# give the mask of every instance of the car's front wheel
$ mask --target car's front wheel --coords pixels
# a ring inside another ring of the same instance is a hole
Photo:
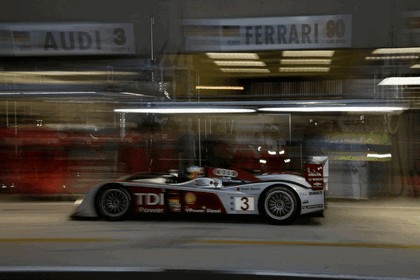
[[[295,193],[286,187],[282,186],[278,186],[270,189],[263,195],[260,206],[260,213],[266,218],[269,223],[281,225],[282,224],[289,224],[296,220],[299,214],[299,205],[298,200]]]
[[[96,200],[96,208],[99,215],[103,218],[107,220],[121,220],[127,217],[130,209],[131,203],[131,198],[129,193],[125,190],[119,187],[109,187],[100,192]]]

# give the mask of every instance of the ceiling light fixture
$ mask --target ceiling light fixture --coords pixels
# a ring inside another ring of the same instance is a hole
[[[389,112],[402,111],[406,109],[405,107],[391,106],[349,106],[335,107],[321,106],[315,107],[271,107],[261,108],[257,111],[270,112],[379,112],[377,113],[385,112]]]
[[[292,73],[301,72],[327,72],[331,69],[328,67],[280,67],[279,70],[279,72],[294,72]]]
[[[257,111],[253,109],[239,108],[231,108],[209,107],[202,107],[186,108],[180,107],[178,108],[143,108],[121,109],[115,109],[114,112],[125,113],[143,113],[166,114],[184,114],[195,113],[199,114],[210,113],[252,113]]]
[[[243,67],[250,66],[256,67],[261,66],[263,67],[267,65],[265,63],[261,61],[248,60],[233,60],[235,61],[229,60],[220,61],[222,60],[217,60],[213,62],[218,66],[239,66]]]
[[[420,77],[389,77],[384,79],[377,85],[386,86],[390,86],[409,85],[420,85]]]
[[[211,59],[259,59],[259,58],[258,54],[254,53],[206,53],[207,56]]]
[[[242,86],[196,86],[195,88],[198,90],[244,90],[244,87]]]
[[[65,92],[57,91],[30,91],[26,92],[23,91],[19,92],[0,92],[0,96],[3,95],[76,95],[83,95],[96,94],[96,92],[94,91],[63,91]]]
[[[43,71],[37,70],[39,71],[6,71],[0,72],[1,76],[37,76],[35,77],[42,76],[54,76],[52,77],[61,76],[96,76],[111,75],[126,76],[139,74],[135,72],[123,71]]]
[[[261,68],[221,68],[219,69],[223,72],[230,73],[270,73],[269,69]]]
[[[395,55],[397,56],[369,56],[365,57],[365,60],[407,60],[418,59],[419,57],[420,56],[412,55],[405,55],[401,56]]]
[[[376,49],[372,51],[372,54],[403,54],[416,53],[420,53],[420,47],[409,47],[407,48],[382,48]]]
[[[322,65],[330,65],[332,61],[331,59],[281,59],[280,62],[281,64],[296,65],[309,65],[313,64]]]
[[[331,57],[334,55],[335,51],[331,50],[307,50],[301,51],[298,50],[294,51],[283,51],[282,54],[283,57]]]
[[[368,152],[367,157],[374,158],[392,158],[392,154],[391,153],[381,154],[373,153],[369,153]]]
[[[126,92],[120,92],[121,94],[135,96],[148,96],[140,93]]]

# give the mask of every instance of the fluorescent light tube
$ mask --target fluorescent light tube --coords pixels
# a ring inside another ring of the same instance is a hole
[[[408,85],[420,85],[420,77],[389,77],[384,79],[377,85],[385,86],[389,86]]]
[[[306,65],[311,64],[326,65],[330,65],[332,60],[330,59],[281,59],[280,62],[281,64],[296,65]]]
[[[167,114],[175,114],[196,113],[251,113],[256,111],[254,109],[238,108],[217,108],[205,107],[189,108],[185,108],[179,107],[181,108],[143,108],[121,109],[115,109],[114,112],[127,113],[144,113]]]
[[[266,65],[265,63],[261,61],[247,60],[218,60],[213,62],[218,66],[238,66],[242,67],[251,66],[256,67],[260,66],[265,67]]]
[[[22,91],[18,92],[0,92],[0,95],[73,95],[77,94],[78,95],[83,95],[94,94],[97,92],[93,91],[62,91],[64,92],[58,91],[30,91],[24,92],[26,91]]]
[[[327,72],[331,69],[328,67],[280,67],[279,70],[279,72],[294,72],[292,73],[301,72]]]
[[[263,68],[221,68],[219,69],[223,72],[230,73],[269,73],[271,72],[267,69]]]
[[[317,107],[271,107],[261,108],[257,111],[272,112],[388,112],[401,111],[406,109],[404,107],[392,106],[349,106],[335,107],[321,106]]]
[[[375,154],[369,153],[368,152],[367,157],[376,158],[390,158],[393,156],[389,153],[383,154]]]
[[[410,47],[408,48],[382,48],[376,49],[372,51],[372,54],[401,54],[416,53],[420,53],[420,47]]]
[[[296,50],[298,51],[283,51],[282,54],[283,57],[331,57],[334,55],[335,51],[331,50],[308,50],[302,51]]]
[[[254,53],[206,53],[207,56],[211,59],[259,59],[259,58],[258,54]]]
[[[198,90],[244,90],[244,87],[242,86],[196,86],[195,88]]]
[[[407,60],[418,59],[419,57],[420,56],[412,55],[405,55],[397,56],[399,55],[396,55],[392,56],[369,56],[365,57],[365,60]]]

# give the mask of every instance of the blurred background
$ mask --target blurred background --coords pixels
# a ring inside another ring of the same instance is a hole
[[[341,0],[311,1],[273,0],[256,1],[246,0],[218,1],[168,0],[146,1],[107,1],[16,0],[1,7],[0,14],[0,195],[63,195],[83,193],[98,182],[137,172],[164,173],[194,165],[238,166],[256,173],[301,171],[306,157],[326,154],[329,159],[329,188],[326,196],[332,198],[361,199],[395,196],[417,196],[420,188],[419,110],[420,58],[420,2],[412,0]]]

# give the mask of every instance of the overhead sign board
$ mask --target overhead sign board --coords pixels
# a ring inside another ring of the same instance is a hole
[[[341,48],[351,47],[351,15],[326,15],[322,16],[273,17],[259,18],[212,19],[188,19],[183,21],[183,25],[185,33],[185,45],[186,51],[236,51],[259,50],[300,49]]]
[[[37,56],[70,55],[124,55],[135,54],[135,42],[133,32],[133,25],[130,23],[0,23],[0,55],[9,56]]]

